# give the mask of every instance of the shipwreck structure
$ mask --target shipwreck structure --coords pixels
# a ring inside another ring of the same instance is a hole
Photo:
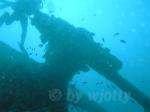
[[[47,62],[41,64],[36,62],[23,53],[25,52],[20,53],[16,51],[4,43],[0,42],[0,105],[0,112],[8,112],[12,109],[18,109],[19,112],[28,111],[34,111],[42,107],[48,107],[50,112],[68,112],[68,103],[66,100],[68,83],[77,72],[82,71],[87,72],[91,68],[106,78],[111,81],[119,87],[126,92],[130,92],[131,95],[145,110],[150,111],[150,100],[148,96],[147,96],[135,87],[128,81],[122,77],[119,73],[119,71],[122,67],[122,62],[115,56],[111,54],[109,48],[103,48],[100,43],[95,42],[93,39],[94,33],[90,32],[83,28],[76,28],[72,25],[60,18],[56,18],[55,16],[50,16],[39,11],[36,11],[33,18],[31,19],[31,23],[41,34],[40,38],[43,43],[47,42],[48,44],[47,50],[44,56]],[[79,102],[78,106],[85,109],[89,111],[100,112],[105,112],[107,111],[95,102],[90,101],[84,94],[84,98]],[[63,97],[59,101],[55,102],[50,100],[48,94],[49,90],[53,89],[58,88],[62,93]]]

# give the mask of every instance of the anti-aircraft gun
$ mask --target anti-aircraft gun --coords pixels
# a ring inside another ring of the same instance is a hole
[[[150,100],[148,96],[147,96],[139,90],[127,80],[122,77],[119,73],[119,71],[122,67],[122,62],[116,57],[111,54],[107,48],[102,48],[102,46],[98,43],[96,43],[93,39],[94,34],[84,29],[80,28],[76,28],[60,18],[56,18],[53,16],[49,16],[43,13],[39,12],[40,13],[36,14],[32,20],[32,24],[38,29],[41,34],[41,40],[44,42],[48,42],[50,47],[49,47],[45,56],[45,57],[47,61],[52,58],[52,59],[56,64],[59,59],[59,62],[65,62],[64,65],[65,66],[69,68],[74,68],[75,71],[82,70],[87,70],[86,68],[90,67],[100,74],[101,74],[106,78],[115,84],[119,87],[124,91],[130,93],[131,97],[132,97],[141,105],[142,105],[145,110],[150,111]],[[50,55],[49,52],[53,51],[53,55]],[[53,56],[55,57],[54,61],[52,57]]]

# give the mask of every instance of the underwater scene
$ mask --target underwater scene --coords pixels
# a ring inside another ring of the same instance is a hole
[[[150,112],[150,38],[150,0],[0,0],[0,112]]]

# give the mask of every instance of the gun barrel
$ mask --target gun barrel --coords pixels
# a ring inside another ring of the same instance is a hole
[[[115,72],[113,74],[113,72],[109,74],[106,72],[105,74],[103,71],[103,74],[99,68],[98,67],[98,63],[97,66],[93,65],[90,65],[94,70],[101,74],[106,78],[115,84],[121,89],[125,92],[130,93],[131,97],[132,97],[146,110],[150,111],[150,98],[141,91],[127,80],[120,75],[119,73]]]
[[[130,93],[131,95],[145,110],[150,111],[150,98],[141,91],[131,83],[120,75],[118,72],[122,67],[122,63],[118,58],[111,54],[108,50],[104,48],[99,47],[95,50],[96,49],[90,49],[92,50],[92,54],[89,59],[88,61],[88,65],[92,68],[97,72],[102,75],[107,79],[114,83],[115,84],[121,89],[125,92]],[[94,43],[93,44],[94,46]]]

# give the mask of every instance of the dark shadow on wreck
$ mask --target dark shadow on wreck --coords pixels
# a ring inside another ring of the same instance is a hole
[[[72,25],[65,21],[60,18],[57,18],[53,16],[49,16],[39,11],[37,11],[32,19],[31,18],[32,24],[41,34],[40,38],[43,43],[48,42],[49,46],[45,54],[46,63],[40,64],[28,58],[28,56],[23,53],[19,53],[3,43],[0,43],[0,53],[1,51],[0,60],[0,73],[1,77],[0,82],[0,112],[7,112],[10,110],[15,108],[22,112],[28,110],[34,111],[42,107],[48,107],[50,112],[68,112],[67,105],[68,104],[66,100],[68,83],[72,78],[78,71],[88,71],[89,68],[92,68],[122,89],[122,90],[126,92],[130,92],[132,97],[146,110],[150,111],[150,99],[143,93],[126,80],[119,75],[119,71],[122,67],[122,62],[116,57],[109,53],[109,49],[101,47],[101,44],[95,42],[93,39],[94,34],[82,28],[76,28]],[[79,102],[78,106],[85,109],[85,110],[97,112],[106,112],[102,107],[95,102],[91,102],[85,94],[83,100],[84,101]],[[63,97],[57,102],[50,101],[48,94],[49,90],[53,89],[58,88],[63,93]],[[86,102],[85,104],[82,102]]]

